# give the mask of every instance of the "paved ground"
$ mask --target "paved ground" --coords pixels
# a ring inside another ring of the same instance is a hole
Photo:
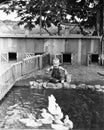
[[[64,67],[68,70],[68,72],[72,74],[72,82],[79,83],[95,84],[102,84],[103,86],[104,82],[104,76],[99,75],[98,72],[102,72],[103,74],[104,70],[104,67],[102,66],[97,65],[83,66],[74,65],[76,66],[69,66],[65,65]]]
[[[98,73],[99,71],[102,72],[104,71],[104,67],[103,66],[95,65],[86,66],[78,65],[64,65],[63,67],[67,69],[68,71],[72,76],[72,81],[71,83],[79,84],[81,83],[85,83],[90,85],[101,84],[99,85],[104,85],[104,76],[99,75]],[[26,78],[22,80],[16,83],[16,84],[20,85],[24,85],[23,86],[30,83],[28,82],[35,79],[33,78],[39,77],[37,78],[47,77],[47,73],[46,75],[45,72],[46,68],[40,71],[40,69],[38,72],[34,72],[26,77],[24,77]]]
[[[79,65],[64,65],[63,67],[67,69],[67,70],[72,76],[72,83],[78,84],[80,83],[93,84],[91,85],[95,84],[99,84],[104,85],[104,76],[99,75],[98,72],[101,71],[99,72],[104,72],[104,66],[101,66],[94,64],[89,66]],[[28,84],[29,82],[30,81],[34,79],[35,76],[36,78],[37,74],[39,78],[39,76],[42,77],[47,76],[47,74],[45,74],[45,72],[46,68],[40,71],[40,69],[38,72],[34,72],[25,77],[27,79],[23,80],[22,81],[22,85],[24,84]],[[4,64],[0,64],[0,74],[2,73],[12,65],[13,63],[8,64],[6,63],[2,63]],[[18,82],[21,84],[21,81]]]

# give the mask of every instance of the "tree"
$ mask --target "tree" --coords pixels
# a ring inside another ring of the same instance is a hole
[[[100,6],[99,2],[102,0],[71,0],[69,1],[67,0],[67,11],[70,15],[71,14],[73,21],[73,22],[78,24],[81,30],[82,34],[84,33],[83,31],[83,27],[86,28],[92,28],[94,26],[97,31],[97,22],[96,24],[97,20],[97,13],[100,7]]]
[[[0,0],[0,4],[6,4],[10,2],[10,0]]]
[[[13,0],[8,4],[10,8],[3,10],[8,13],[11,11],[17,10],[18,17],[22,18],[21,19],[19,23],[19,25],[25,24],[25,28],[27,28],[30,30],[36,26],[38,23],[40,26],[40,28],[43,28],[51,35],[47,28],[52,26],[51,25],[53,24],[58,27],[58,35],[60,35],[61,25],[64,22],[71,22],[76,23],[78,24],[80,28],[82,33],[83,33],[83,29],[82,26],[87,27],[97,26],[96,25],[96,13],[99,7],[99,1],[97,0],[16,0],[18,1]],[[72,17],[68,18],[67,17],[68,15]],[[77,20],[80,19],[79,21]]]
[[[25,28],[29,28],[27,29],[32,30],[32,28],[33,28],[38,24],[43,28],[51,35],[51,34],[47,29],[49,26],[50,28],[52,24],[53,24],[58,27],[58,31],[59,33],[61,23],[65,16],[65,10],[66,8],[65,1],[61,0],[49,0],[51,1],[45,0],[20,0],[16,1],[11,1],[10,5],[9,3],[9,8],[4,10],[6,13],[10,13],[10,11],[15,11],[13,10],[17,9],[17,13],[18,17],[21,17],[21,19],[19,23],[19,25],[25,24]]]

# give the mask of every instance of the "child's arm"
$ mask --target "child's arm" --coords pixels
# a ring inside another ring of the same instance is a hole
[[[51,67],[47,69],[47,73],[51,71],[53,68],[53,66],[51,66]]]
[[[68,73],[66,69],[60,66],[60,69],[64,71],[66,76]]]
[[[63,72],[64,70],[64,74],[61,78],[61,83],[62,83],[66,82],[64,81],[67,80],[67,76],[70,74],[67,72],[67,70],[60,66],[60,68]]]

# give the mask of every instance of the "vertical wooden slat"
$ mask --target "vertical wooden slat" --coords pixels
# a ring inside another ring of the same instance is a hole
[[[78,46],[78,62],[80,65],[81,61],[81,50],[82,44],[81,39],[79,39]]]

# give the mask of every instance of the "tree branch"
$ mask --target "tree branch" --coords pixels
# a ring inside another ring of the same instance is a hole
[[[47,32],[48,32],[49,35],[52,36],[52,33],[50,32],[49,31],[46,27],[41,27]]]

